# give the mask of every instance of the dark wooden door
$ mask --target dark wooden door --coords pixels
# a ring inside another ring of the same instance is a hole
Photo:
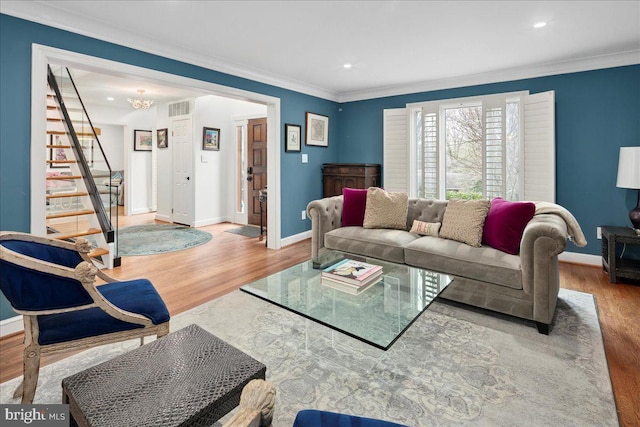
[[[247,137],[248,143],[248,168],[247,172],[248,188],[248,223],[254,225],[261,225],[260,221],[261,209],[259,199],[259,191],[267,187],[267,118],[253,119],[248,121]],[[265,224],[266,222],[266,206],[264,206],[265,212]]]

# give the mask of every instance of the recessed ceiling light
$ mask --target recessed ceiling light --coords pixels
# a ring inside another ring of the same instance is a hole
[[[111,97],[107,97],[107,100],[110,101],[114,101],[115,98]]]
[[[538,22],[534,24],[534,28],[536,28],[536,29],[545,27],[548,24],[545,22]]]
[[[346,69],[350,69],[352,68],[352,64],[348,63],[346,63],[342,66]]]

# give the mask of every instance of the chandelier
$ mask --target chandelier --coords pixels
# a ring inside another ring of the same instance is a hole
[[[152,100],[145,100],[140,97],[145,93],[145,90],[140,89],[137,91],[139,94],[140,98],[127,98],[127,101],[131,104],[133,108],[138,109],[147,109],[152,105],[154,101]]]

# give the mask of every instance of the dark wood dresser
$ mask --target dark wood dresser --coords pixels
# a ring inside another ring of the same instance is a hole
[[[373,186],[376,187],[380,185],[380,164],[337,163],[325,163],[323,166],[323,197],[329,197],[343,194],[341,190],[345,187],[350,188],[365,189]]]

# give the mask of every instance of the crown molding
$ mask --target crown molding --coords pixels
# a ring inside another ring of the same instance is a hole
[[[37,9],[25,2],[21,5],[14,1],[2,1],[0,5],[0,13],[85,36],[174,60],[235,76],[329,100],[334,102],[338,100],[340,93],[296,80],[231,62],[220,58],[209,56],[205,57],[201,53],[172,47],[146,38],[135,32],[108,24],[80,14],[71,14],[67,12],[63,12],[55,7],[55,3],[33,2],[39,4]],[[73,22],[84,22],[85,28],[78,28]]]
[[[46,2],[32,2],[38,4],[38,9],[21,2],[3,1],[0,5],[0,12],[9,15],[78,34],[160,56],[258,82],[340,103],[395,96],[453,88],[509,81],[622,66],[640,64],[640,50],[635,50],[522,67],[499,70],[484,73],[406,84],[352,91],[338,92],[242,65],[214,57],[204,57],[201,53],[182,49],[178,49],[147,39],[132,31],[107,24],[79,14],[72,15],[55,7],[55,3]],[[85,22],[88,29],[77,28],[73,22]]]
[[[346,92],[340,94],[338,102],[342,103],[425,92],[494,83],[518,80],[601,69],[640,64],[640,50],[629,51],[550,63],[533,66],[515,68],[500,70],[484,73],[415,83],[404,85],[391,86],[367,90]]]

